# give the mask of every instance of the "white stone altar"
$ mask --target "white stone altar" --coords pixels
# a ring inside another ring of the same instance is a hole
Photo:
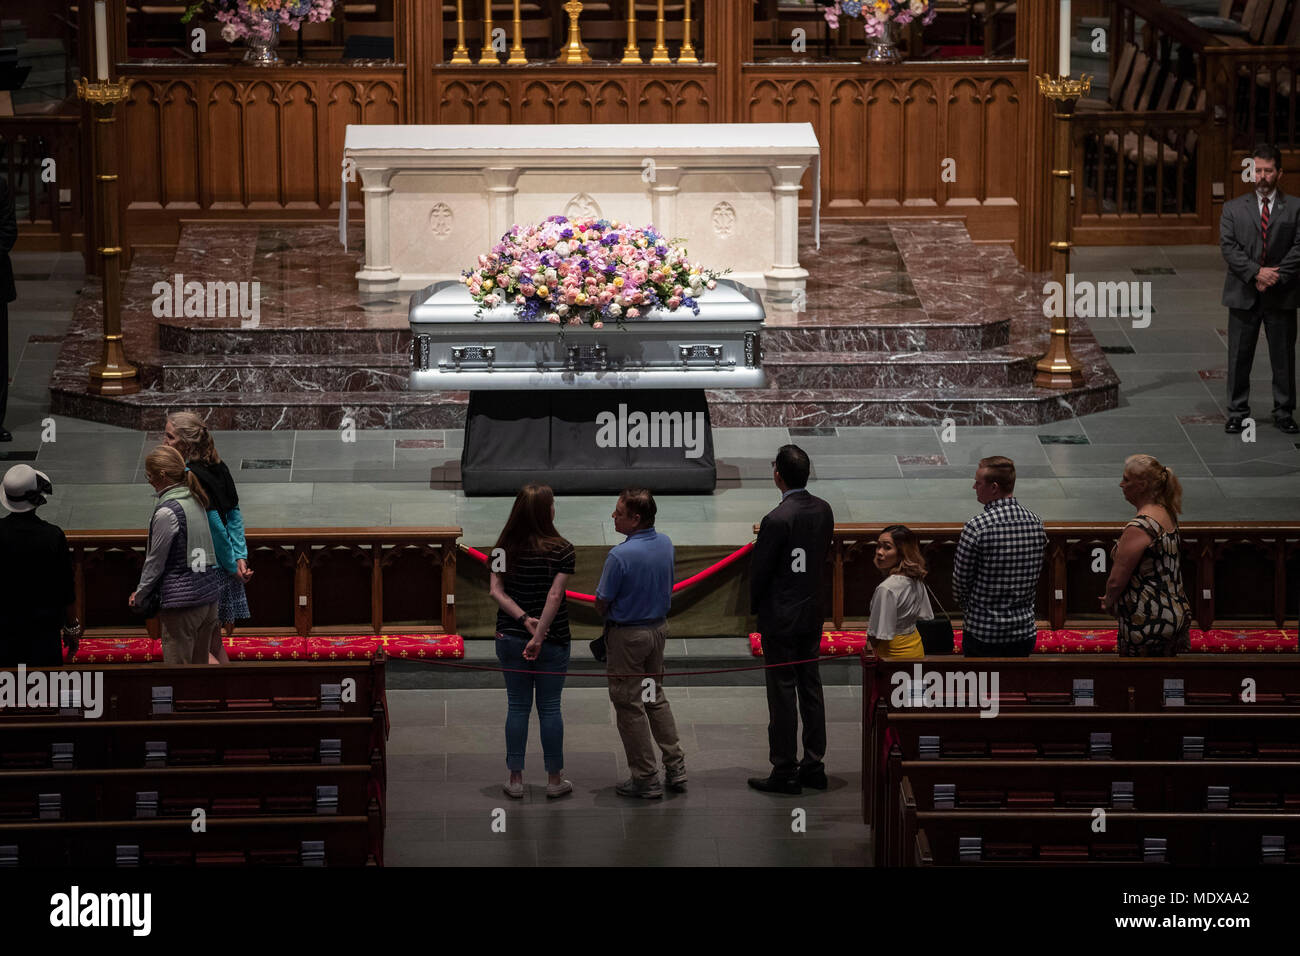
[[[375,296],[420,289],[436,281],[455,279],[516,223],[536,223],[553,214],[593,215],[637,225],[652,223],[665,236],[684,239],[691,258],[711,268],[733,270],[728,277],[765,292],[771,301],[789,302],[809,275],[798,263],[799,182],[811,164],[813,174],[812,210],[815,236],[819,230],[820,147],[810,123],[780,124],[511,125],[348,125],[343,159],[345,181],[354,169],[361,182],[365,215],[365,262],[356,276],[363,296]],[[341,203],[341,225],[345,225],[346,203]]]

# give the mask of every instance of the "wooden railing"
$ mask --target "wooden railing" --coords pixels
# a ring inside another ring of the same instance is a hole
[[[1234,47],[1219,46],[1204,50],[1206,80],[1212,93],[1212,102],[1221,115],[1216,113],[1216,119],[1225,124],[1233,150],[1250,150],[1259,142],[1270,142],[1282,149],[1300,149],[1300,126],[1296,115],[1300,100],[1297,86],[1300,79],[1300,48],[1281,46],[1256,46]]]
[[[255,574],[246,586],[254,618],[240,626],[261,634],[292,634],[303,636],[349,633],[381,634],[411,627],[435,633],[455,633],[456,542],[462,529],[443,527],[415,528],[368,528],[251,529],[246,532],[250,564]],[[145,531],[106,530],[67,532],[73,558],[78,616],[89,631],[108,633],[143,630],[141,624],[127,606],[128,596],[134,591],[144,561]]]
[[[86,228],[86,210],[82,178],[80,112],[0,117],[0,173],[9,183],[19,209],[18,226],[24,248],[69,251],[80,247]],[[66,200],[61,200],[60,193],[66,193]]]

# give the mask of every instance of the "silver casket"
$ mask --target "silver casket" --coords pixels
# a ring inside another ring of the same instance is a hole
[[[669,388],[765,388],[766,380],[761,363],[760,334],[765,314],[757,291],[725,278],[699,297],[700,316],[683,307],[674,312],[653,310],[620,326],[610,321],[601,329],[516,319],[513,306],[500,306],[475,317],[477,306],[465,285],[455,281],[441,281],[412,294],[409,312],[413,390],[630,389]]]

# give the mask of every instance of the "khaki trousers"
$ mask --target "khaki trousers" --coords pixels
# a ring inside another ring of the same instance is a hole
[[[666,621],[654,626],[610,627],[607,638],[607,673],[659,674],[646,683],[640,678],[609,678],[609,695],[615,709],[616,723],[626,754],[631,777],[642,780],[657,777],[656,742],[662,752],[665,770],[675,771],[684,767],[684,759],[670,705],[664,693],[661,679],[668,628]]]
[[[164,608],[159,611],[159,617],[164,664],[207,664],[209,651],[215,654],[220,645],[221,636],[218,615],[219,602],[213,602],[209,604],[182,608]]]

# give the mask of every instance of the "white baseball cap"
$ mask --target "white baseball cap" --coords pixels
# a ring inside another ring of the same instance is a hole
[[[19,464],[8,469],[3,479],[3,494],[0,494],[0,503],[9,511],[17,513],[32,511],[37,507],[46,503],[44,495],[52,493],[52,485],[47,475],[34,469],[26,464]]]

